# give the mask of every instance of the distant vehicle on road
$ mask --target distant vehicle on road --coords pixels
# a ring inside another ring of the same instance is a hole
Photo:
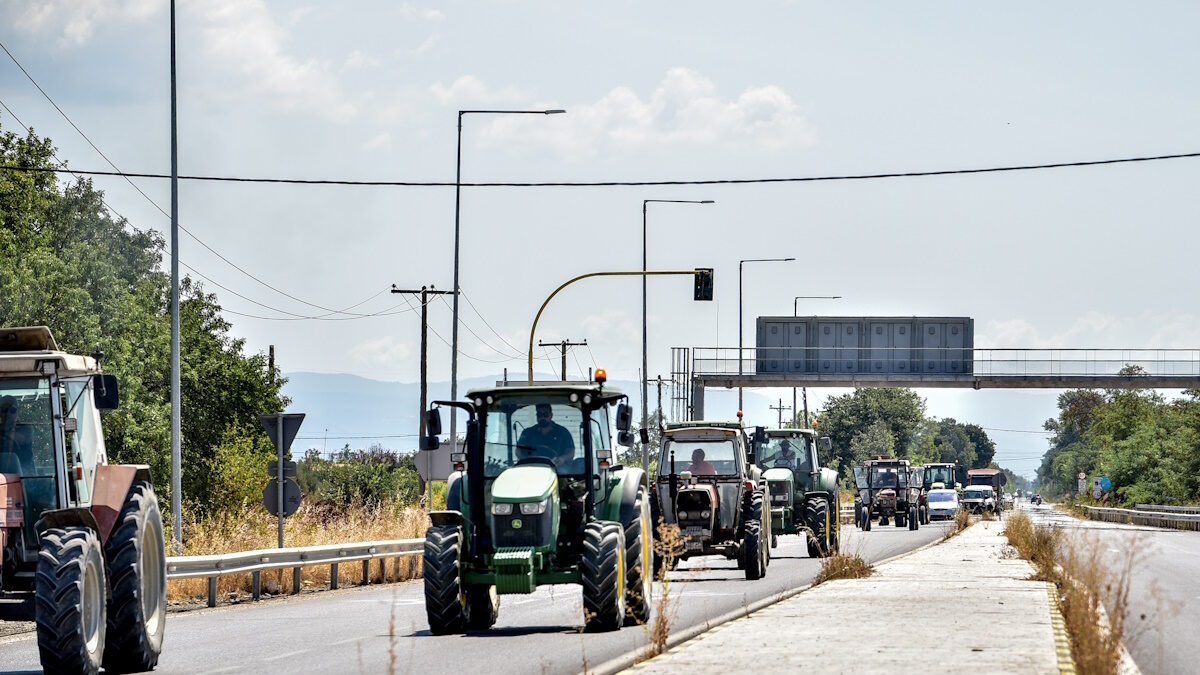
[[[1042,499],[1040,494],[1034,494],[1030,501],[1031,504],[1040,505],[1042,504]]]
[[[968,485],[986,485],[992,488],[996,499],[994,509],[999,512],[1003,506],[998,496],[1003,493],[1003,488],[1007,482],[1007,476],[998,469],[984,468],[982,469],[972,469],[968,471]]]
[[[930,520],[949,519],[953,519],[959,509],[958,492],[952,489],[939,488],[930,490],[928,495],[929,511],[928,516]]]
[[[964,489],[961,501],[962,507],[974,514],[991,513],[996,512],[996,503],[995,494],[992,488],[986,485],[969,485]]]
[[[911,531],[919,528],[919,506],[923,472],[912,467],[908,461],[894,458],[879,457],[868,461],[863,466],[854,468],[855,483],[858,494],[856,502],[860,511],[858,519],[860,527],[865,531],[870,531],[872,517],[878,516],[880,525],[887,525],[890,517],[898,528],[907,525]]]

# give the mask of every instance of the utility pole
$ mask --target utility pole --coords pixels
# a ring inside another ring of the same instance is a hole
[[[586,338],[581,342],[572,342],[565,339],[558,342],[548,342],[539,341],[538,346],[543,347],[556,347],[561,349],[561,381],[567,381],[567,348],[575,346],[587,346]]]
[[[807,398],[806,387],[803,393],[803,403],[804,425],[805,429],[811,428],[810,424],[808,407]]]
[[[182,555],[181,450],[181,383],[179,259],[178,252],[178,231],[179,227],[177,109],[176,82],[176,21],[175,0],[170,1],[170,75],[171,215],[170,245],[171,293],[170,315],[171,321],[170,352],[170,413],[171,445],[170,449],[172,534],[175,554]]]
[[[784,410],[791,411],[793,408],[782,405],[782,400],[780,397],[778,406],[769,406],[769,410],[770,409],[778,411],[778,428],[783,429],[782,419],[782,415]]]
[[[393,285],[391,294],[411,294],[420,296],[421,310],[420,368],[420,395],[418,419],[419,423],[419,434],[422,439],[426,435],[425,420],[425,410],[427,406],[427,308],[429,295],[452,295],[455,291],[444,291],[436,290],[432,285],[428,287],[422,286],[420,290],[400,289]],[[425,481],[424,495],[427,508],[431,508],[431,492],[428,481]]]

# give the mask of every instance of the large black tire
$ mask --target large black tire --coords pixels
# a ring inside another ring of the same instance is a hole
[[[585,623],[585,632],[613,631],[620,628],[625,618],[625,590],[623,582],[624,556],[625,552],[623,527],[618,523],[607,521],[593,521],[584,528],[583,555],[580,566]]]
[[[805,520],[809,530],[806,534],[808,542],[809,557],[826,557],[831,547],[829,539],[830,533],[827,525],[828,513],[828,502],[823,497],[806,500],[805,509]]]
[[[908,519],[909,529],[916,532],[920,526],[920,510],[918,506],[912,506],[910,509]]]
[[[754,491],[747,497],[743,507],[744,535],[741,549],[746,579],[751,580],[756,580],[764,577],[766,573],[768,545],[767,534],[764,530],[765,520],[763,510],[763,494]]]
[[[898,508],[893,518],[895,527],[902,527],[906,526],[907,522],[907,510]]]
[[[456,526],[446,525],[427,528],[422,558],[426,613],[431,632],[435,635],[462,634],[467,628],[468,612],[467,594],[461,580],[461,530]]]
[[[644,488],[639,487],[635,500],[632,519],[624,525],[625,547],[626,625],[644,624],[649,620],[652,603],[653,580],[648,572],[652,562],[653,551],[650,531],[651,517],[649,502]]]
[[[872,523],[870,513],[870,506],[863,506],[863,525],[862,529],[866,532],[871,531],[871,525]]]
[[[143,481],[136,481],[132,485],[105,548],[107,571],[111,594],[107,609],[106,641],[103,664],[106,672],[123,673],[149,671],[156,666],[162,647],[166,610],[166,585],[165,550],[162,519],[156,496],[151,486]]]
[[[467,586],[465,590],[467,603],[467,630],[485,630],[492,627],[498,619],[499,601],[496,591],[495,586]]]
[[[49,528],[42,534],[35,579],[35,600],[37,633],[41,664],[45,673],[98,673],[103,661],[106,627],[106,592],[105,565],[100,543],[94,531],[87,527]]]

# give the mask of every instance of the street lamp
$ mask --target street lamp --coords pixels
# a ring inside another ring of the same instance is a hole
[[[646,429],[648,425],[648,393],[647,382],[648,374],[647,323],[647,281],[644,275],[642,281],[642,376],[641,397],[642,417],[641,428]],[[686,200],[644,199],[643,204],[643,263],[642,272],[647,271],[647,204],[652,203],[697,204],[714,204],[714,200]],[[643,466],[646,477],[648,490],[649,473],[648,448],[643,446]]]
[[[741,377],[743,374],[743,340],[742,275],[743,267],[745,263],[769,262],[786,262],[795,261],[794,257],[782,258],[748,259],[739,260],[738,311],[739,320],[738,365],[739,382],[738,391],[738,409],[740,412],[743,408],[743,387],[741,381]]]
[[[832,300],[841,299],[843,296],[794,296],[794,317],[798,317],[798,299],[823,299]],[[807,402],[806,387],[803,387],[804,399],[804,422],[806,429],[808,426],[808,419]],[[793,387],[793,402],[792,411],[794,417],[797,413],[797,398],[796,387]],[[806,350],[805,354],[806,360],[808,355]]]
[[[538,110],[479,110],[458,110],[457,137],[454,244],[453,277],[451,381],[451,400],[457,400],[457,366],[458,350],[459,300],[460,291],[459,278],[460,236],[461,155],[463,116],[470,114],[537,114],[542,115],[561,114],[566,112],[560,109]],[[457,451],[457,437],[456,414],[457,408],[451,407],[451,452]]]

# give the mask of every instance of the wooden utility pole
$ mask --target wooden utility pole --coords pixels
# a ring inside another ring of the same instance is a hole
[[[562,381],[567,381],[567,376],[566,372],[567,366],[567,348],[575,346],[587,346],[586,338],[581,342],[572,342],[565,339],[558,342],[550,342],[550,343],[539,341],[538,346],[543,347],[556,347],[561,349],[561,371],[560,376]]]
[[[426,427],[425,412],[427,405],[427,334],[428,330],[427,317],[428,295],[452,295],[454,291],[444,291],[436,290],[432,285],[428,287],[422,286],[420,290],[399,289],[393,285],[390,293],[397,294],[412,294],[420,296],[421,310],[420,367],[420,395],[418,419],[419,423],[419,437],[424,438],[426,434]],[[431,508],[431,495],[428,485],[428,481],[421,481],[425,484],[421,486],[427,508]]]
[[[791,411],[793,408],[782,405],[782,399],[779,399],[779,403],[778,406],[769,406],[769,410],[770,409],[778,411],[778,428],[783,428],[782,419],[782,415],[784,410]]]

